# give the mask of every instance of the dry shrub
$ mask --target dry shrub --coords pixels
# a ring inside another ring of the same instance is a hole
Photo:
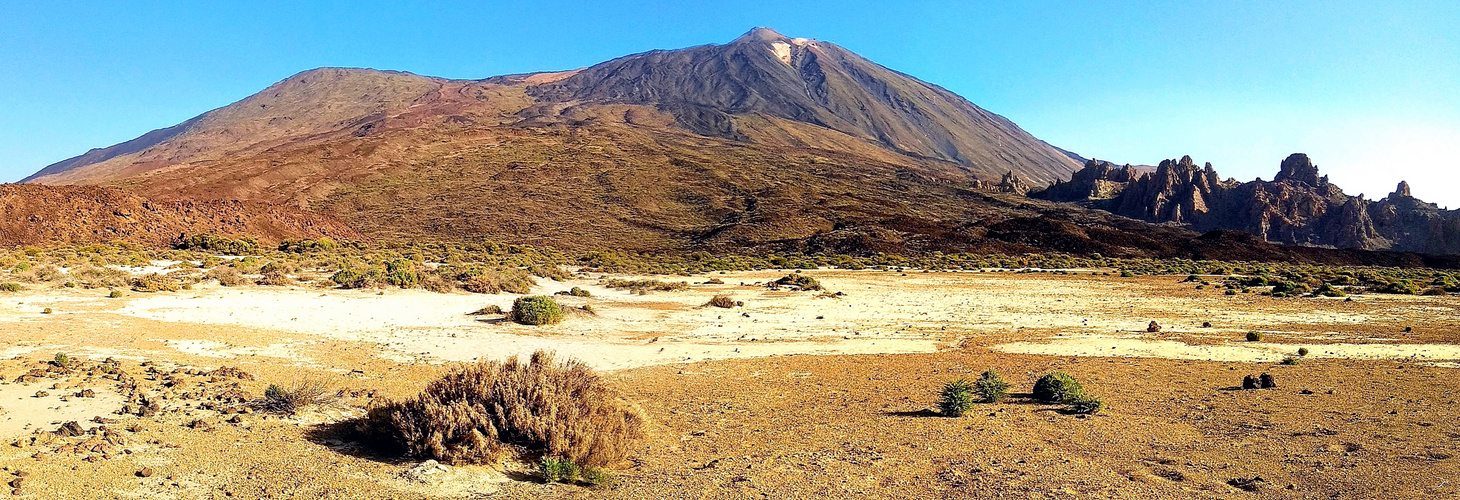
[[[283,271],[275,269],[263,271],[261,278],[255,282],[259,285],[270,286],[286,286],[295,284],[295,280]]]
[[[633,292],[648,291],[682,291],[690,289],[688,282],[666,282],[652,279],[630,280],[615,278],[602,282],[605,287],[617,289],[626,289]]]
[[[724,308],[735,308],[736,302],[733,297],[729,295],[720,294],[714,296],[710,301],[705,304],[706,307],[710,306]]]
[[[264,399],[257,404],[264,410],[280,413],[294,413],[302,409],[329,405],[339,398],[327,380],[320,378],[307,378],[297,382],[288,388],[272,383],[266,390]]]
[[[59,280],[65,278],[65,274],[59,267],[48,264],[35,268],[31,273],[37,281],[44,282],[50,282]]]
[[[117,288],[129,286],[131,275],[125,271],[113,268],[88,265],[71,270],[70,274],[81,287],[86,289],[103,288]]]
[[[208,278],[217,280],[221,286],[239,286],[247,284],[248,281],[237,268],[230,266],[217,266],[208,271],[205,275]]]
[[[513,357],[504,362],[488,361],[462,367],[429,384],[419,396],[410,400],[373,406],[358,428],[376,443],[414,456],[431,458],[453,464],[495,462],[512,450],[562,458],[581,465],[602,466],[620,462],[643,434],[643,417],[580,360],[556,362],[552,353],[538,350],[526,364]]]
[[[436,293],[449,293],[455,290],[455,285],[448,280],[436,274],[426,274],[422,276],[421,285],[426,290]]]
[[[175,278],[154,273],[142,276],[132,278],[131,288],[135,291],[142,292],[177,291],[182,288],[182,283]]]
[[[536,281],[527,272],[520,269],[510,268],[512,269],[487,270],[476,273],[463,280],[462,288],[473,293],[486,293],[495,294],[503,291],[520,294],[526,294],[531,292],[531,287],[536,285]]]

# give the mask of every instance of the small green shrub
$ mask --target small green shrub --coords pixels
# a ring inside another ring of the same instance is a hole
[[[543,456],[539,463],[539,471],[545,482],[569,482],[577,478],[580,474],[581,470],[578,465],[569,460]]]
[[[1308,348],[1304,347],[1305,348],[1299,348],[1297,352],[1298,356],[1307,356],[1310,352]]]
[[[652,279],[630,280],[614,278],[606,280],[602,283],[605,287],[617,289],[626,289],[635,293],[647,291],[682,291],[690,289],[688,282],[668,282]]]
[[[121,298],[123,295],[123,291],[114,289],[109,292],[108,297],[111,298]]]
[[[990,369],[984,372],[975,383],[975,389],[982,398],[984,402],[995,403],[1000,401],[1006,398],[1009,385],[995,370]]]
[[[491,315],[502,314],[503,312],[500,306],[494,305],[489,305],[469,314],[472,315]]]
[[[1264,338],[1264,333],[1255,331],[1251,331],[1246,334],[1246,340],[1250,342],[1261,342]]]
[[[43,314],[52,314],[53,312],[52,308],[46,307],[48,308],[44,308],[41,312]]]
[[[408,260],[394,260],[386,263],[385,282],[393,286],[405,289],[418,287],[421,280],[420,275],[415,269],[414,263]]]
[[[551,297],[543,296],[526,296],[515,300],[509,317],[515,322],[528,325],[544,325],[560,323],[564,318],[564,313],[561,307]]]
[[[789,286],[796,287],[804,291],[819,291],[824,289],[817,280],[805,275],[797,273],[793,273],[777,280],[775,283],[781,286]]]
[[[591,293],[586,290],[576,286],[570,289],[568,294],[575,297],[590,297]]]
[[[1085,394],[1081,385],[1071,376],[1065,373],[1056,371],[1041,377],[1035,384],[1032,391],[1035,399],[1051,403],[1071,403],[1081,398]]]
[[[1227,289],[1224,293],[1224,295],[1235,295],[1238,293],[1233,289]]]
[[[267,388],[264,394],[264,398],[271,400],[281,400],[286,397],[287,391],[283,386],[276,384],[270,384]]]
[[[1294,357],[1286,357],[1279,363],[1282,365],[1299,365],[1302,361],[1298,358]]]
[[[1133,277],[1134,275],[1131,271],[1122,270],[1119,276],[1122,277],[1128,278],[1129,277]]]
[[[68,368],[72,362],[72,360],[66,353],[62,352],[55,354],[53,360],[55,365],[61,368]]]
[[[9,292],[17,292],[21,290],[20,284],[12,282],[7,282],[5,283],[0,283],[0,291]]]
[[[959,379],[945,384],[940,393],[940,400],[938,404],[939,413],[948,417],[961,417],[974,405],[973,386],[966,379]]]
[[[349,269],[344,269],[337,272],[330,277],[331,281],[342,287],[349,288],[354,288],[352,285],[356,284],[362,279],[364,275],[357,271]]]
[[[1089,415],[1094,415],[1104,410],[1107,406],[1103,399],[1090,395],[1082,395],[1075,400],[1068,403],[1068,410],[1073,413]]]
[[[580,479],[589,486],[603,487],[612,485],[614,480],[613,475],[607,470],[602,468],[591,466],[585,466],[581,468]]]

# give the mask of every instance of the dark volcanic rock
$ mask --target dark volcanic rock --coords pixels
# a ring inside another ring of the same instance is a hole
[[[1129,217],[1155,222],[1177,222],[1198,231],[1233,230],[1247,232],[1268,241],[1287,244],[1373,250],[1392,250],[1437,254],[1460,254],[1460,211],[1449,211],[1411,197],[1407,183],[1401,182],[1392,195],[1374,202],[1347,195],[1320,173],[1306,154],[1296,153],[1283,160],[1278,174],[1272,182],[1220,180],[1210,164],[1198,168],[1189,157],[1163,161],[1153,174],[1137,176],[1091,160],[1067,182],[1062,182],[1029,196],[1055,201],[1074,201]]]

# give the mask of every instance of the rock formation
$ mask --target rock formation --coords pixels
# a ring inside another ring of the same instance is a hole
[[[1407,183],[1400,182],[1394,193],[1375,202],[1348,195],[1318,172],[1318,168],[1306,154],[1296,153],[1283,160],[1273,181],[1240,182],[1220,179],[1210,164],[1198,168],[1190,157],[1163,161],[1154,173],[1138,176],[1109,164],[1091,160],[1067,182],[1060,182],[1029,196],[1054,201],[1078,202],[1125,216],[1155,222],[1173,222],[1187,225],[1196,231],[1241,230],[1278,243],[1374,250],[1393,250],[1440,254],[1460,254],[1460,211],[1440,210],[1436,205],[1412,198]]]

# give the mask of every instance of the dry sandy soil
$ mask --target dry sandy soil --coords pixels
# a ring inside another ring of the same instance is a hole
[[[542,282],[541,294],[583,286],[592,298],[558,297],[566,305],[592,304],[597,315],[575,314],[559,326],[528,327],[467,314],[487,305],[509,306],[515,296],[206,285],[179,292],[105,298],[105,290],[36,290],[0,295],[0,477],[22,498],[952,498],[1449,498],[1460,496],[1459,410],[1460,298],[1365,295],[1345,299],[1280,299],[1195,289],[1178,278],[996,273],[906,273],[822,270],[808,272],[842,298],[748,286],[785,273],[752,272],[717,275],[726,285],[695,284],[690,291],[635,295],[587,281]],[[607,373],[647,414],[650,434],[618,469],[615,485],[596,488],[538,483],[527,466],[451,467],[370,453],[330,424],[359,415],[372,398],[411,395],[454,362],[522,354],[545,348],[578,357]],[[980,404],[968,417],[943,418],[929,411],[941,384],[993,368],[1005,374],[1017,394],[1004,404]],[[338,403],[292,416],[237,411],[267,384],[323,379],[344,393]],[[1052,370],[1067,371],[1111,405],[1096,417],[1072,415],[1022,396],[1037,377]],[[1273,373],[1277,389],[1237,391],[1244,374]],[[130,379],[158,410],[144,418],[122,388]],[[700,306],[719,292],[746,302],[736,310]],[[49,433],[71,420],[95,434],[59,438]],[[48,365],[56,351],[78,358],[67,370]],[[1301,346],[1312,351],[1298,366],[1278,365]],[[1263,342],[1245,342],[1248,331],[1264,332]],[[1158,334],[1145,331],[1153,319],[1165,327]]]

